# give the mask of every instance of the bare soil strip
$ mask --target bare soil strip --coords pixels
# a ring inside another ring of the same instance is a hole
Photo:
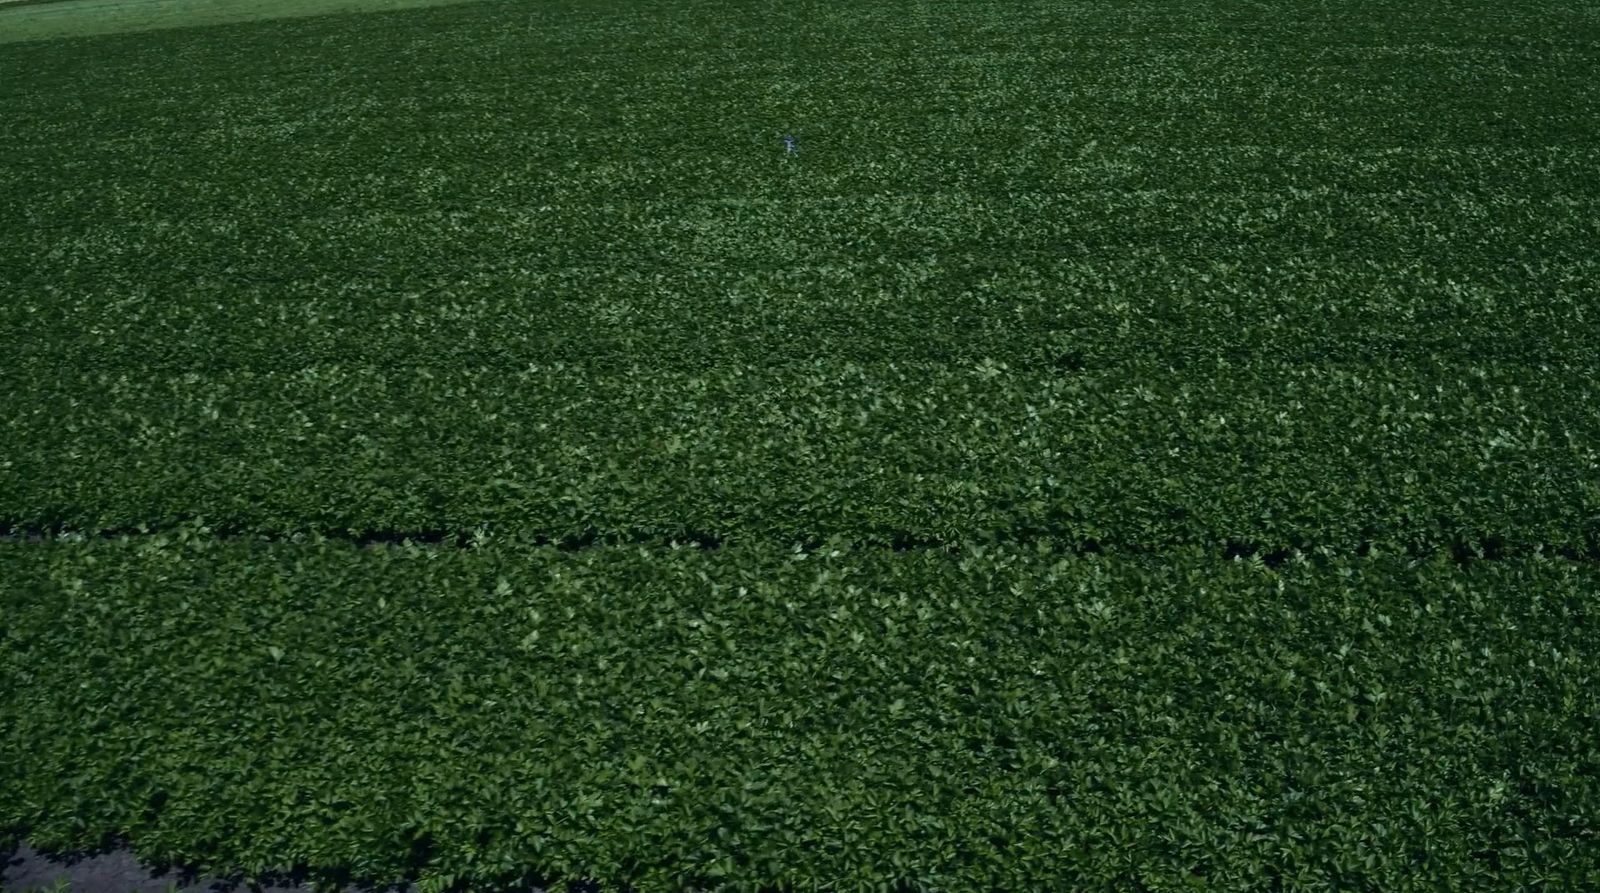
[[[73,893],[165,893],[175,890],[179,893],[244,893],[252,888],[245,882],[198,876],[180,869],[162,871],[140,862],[126,847],[96,854],[45,854],[24,843],[10,852],[0,849],[5,858],[0,863],[0,889],[12,893],[30,893],[53,890],[63,881]],[[294,885],[264,884],[258,888],[262,893],[314,893],[315,887],[308,883]],[[394,887],[382,893],[397,893],[402,888]]]

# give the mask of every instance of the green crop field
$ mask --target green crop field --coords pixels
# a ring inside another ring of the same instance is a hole
[[[163,3],[104,19],[52,5],[0,10],[0,838],[67,850],[110,845],[219,874],[492,893],[581,882],[645,891],[1483,891],[1600,889],[1600,7],[1578,2],[1295,0],[924,2],[504,0],[395,9],[407,3]]]

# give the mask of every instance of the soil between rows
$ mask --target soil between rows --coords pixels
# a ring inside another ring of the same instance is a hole
[[[314,883],[283,880],[253,886],[246,881],[204,876],[183,867],[160,868],[140,861],[124,843],[101,852],[43,852],[24,842],[17,845],[0,845],[0,893],[49,893],[65,882],[64,893],[319,893]],[[412,893],[416,888],[408,882],[381,888],[352,883],[340,887],[342,893]],[[534,884],[515,888],[504,893],[553,893],[548,888]],[[566,888],[569,893],[585,893],[594,889],[592,885],[576,882]]]
[[[93,855],[77,853],[45,854],[24,843],[16,847],[0,848],[0,891],[7,893],[31,893],[54,890],[61,881],[67,882],[69,893],[166,893],[175,889],[180,893],[245,893],[252,888],[244,882],[196,876],[181,869],[162,871],[142,863],[125,846]],[[251,893],[316,893],[315,887],[308,883],[297,885],[262,885]],[[346,888],[355,893],[401,893],[403,887],[392,887],[382,891],[353,886]]]

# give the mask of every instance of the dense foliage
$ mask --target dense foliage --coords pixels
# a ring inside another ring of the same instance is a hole
[[[820,361],[782,366],[710,365],[702,371],[605,370],[559,363],[522,369],[310,366],[298,372],[72,373],[53,387],[37,375],[15,398],[37,408],[14,417],[3,500],[22,527],[129,531],[199,515],[220,530],[270,533],[494,530],[563,540],[664,538],[808,543],[839,532],[889,544],[1055,536],[1148,551],[1178,544],[1354,549],[1364,542],[1427,549],[1497,537],[1507,549],[1593,554],[1600,516],[1600,374],[1529,376],[1526,365],[1484,363],[1472,369],[1379,358],[1362,365],[1331,362],[1175,370],[1128,367],[1069,375],[1004,364]]]
[[[1244,890],[1281,882],[1285,889],[1470,890],[1600,883],[1600,650],[1596,568],[1557,560],[1418,564],[1393,557],[1266,567],[1185,552],[1154,560],[1064,556],[1007,548],[896,552],[835,543],[815,552],[752,549],[357,549],[339,543],[266,544],[194,536],[0,546],[7,622],[0,657],[0,823],[26,822],[45,844],[126,833],[148,856],[197,858],[259,871],[309,863],[387,879],[409,871],[509,883],[533,865],[560,878],[628,879],[647,890],[784,885],[807,890],[933,889]]]
[[[1375,37],[1391,6],[1365,2],[1333,16],[1314,3],[1272,20],[1224,3],[1202,16],[1162,4],[889,5],[839,11],[806,4],[479,5],[8,47],[0,57],[1,103],[0,332],[9,383],[0,425],[0,523],[30,529],[129,530],[201,517],[218,529],[271,534],[496,529],[560,538],[813,541],[833,534],[927,543],[1042,531],[1136,549],[1243,542],[1262,548],[1473,543],[1594,553],[1600,529],[1600,276],[1598,28],[1560,3],[1524,4],[1486,24],[1450,3]],[[799,131],[806,151],[788,157],[779,135]]]
[[[1577,2],[1155,2],[878,3],[538,0],[0,45],[0,831],[63,847],[125,837],[143,856],[257,872],[306,864],[336,876],[494,887],[528,872],[681,889],[1461,890],[1600,887],[1600,708],[1594,628],[1600,503],[1600,18]]]

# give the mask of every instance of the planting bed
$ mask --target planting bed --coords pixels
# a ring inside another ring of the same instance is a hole
[[[1422,877],[1483,884],[1593,879],[1600,709],[1594,567],[1560,560],[1416,561],[1392,556],[1268,567],[1181,550],[1157,560],[1058,555],[1040,547],[896,552],[835,542],[820,549],[440,548],[227,542],[192,534],[0,547],[14,606],[5,632],[0,783],[15,821],[49,844],[117,828],[150,857],[267,870],[305,863],[387,881],[416,869],[511,884],[534,866],[558,877],[628,878],[646,889],[713,883],[853,889],[910,879],[938,889],[1038,889],[1070,877],[1086,886],[1239,889],[1274,874],[1297,886],[1360,878],[1382,889],[1420,889]]]

